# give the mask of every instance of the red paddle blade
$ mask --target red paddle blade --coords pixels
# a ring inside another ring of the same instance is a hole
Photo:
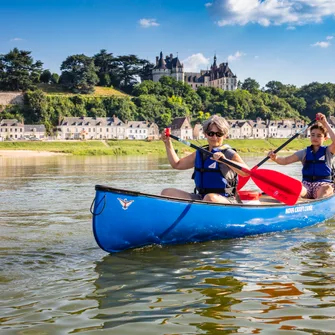
[[[243,188],[249,180],[250,179],[250,175],[245,177],[239,176],[238,177],[238,183],[237,190],[239,190]],[[258,169],[258,165],[254,166],[251,170],[255,170]]]
[[[239,190],[243,188],[249,180],[250,178],[250,176],[245,177],[241,176],[238,176],[238,182],[237,189]]]
[[[298,180],[281,173],[273,170],[263,169],[255,169],[250,171],[250,175],[252,179],[259,188],[268,195],[288,205],[292,205],[296,204],[301,192],[302,188],[302,183]]]

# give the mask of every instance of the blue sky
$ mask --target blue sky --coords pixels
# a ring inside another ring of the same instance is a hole
[[[67,56],[82,53],[92,56],[104,48],[116,55],[134,54],[153,62],[161,50],[165,54],[176,53],[184,64],[185,71],[195,71],[210,67],[215,52],[219,63],[228,61],[231,68],[241,81],[249,77],[254,78],[263,86],[271,80],[278,80],[286,84],[293,84],[299,86],[315,81],[322,82],[335,82],[335,0],[167,0],[23,0],[0,0],[0,54],[7,53],[15,47],[31,51],[34,60],[41,60],[45,67],[60,74],[60,66]]]

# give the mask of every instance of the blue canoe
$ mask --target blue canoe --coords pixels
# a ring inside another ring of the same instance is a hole
[[[242,237],[250,235],[260,234],[310,226],[331,218],[335,216],[335,196],[319,200],[305,200],[293,206],[289,206],[279,203],[265,195],[261,196],[259,204],[217,204],[177,199],[125,190],[117,189],[105,186],[96,185],[96,196],[91,209],[93,216],[93,230],[96,241],[101,248],[108,252],[118,252],[126,249],[140,247],[152,244],[176,244]]]

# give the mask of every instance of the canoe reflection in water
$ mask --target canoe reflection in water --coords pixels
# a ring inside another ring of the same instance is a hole
[[[181,246],[147,247],[107,256],[95,266],[98,277],[95,283],[99,310],[96,318],[102,322],[101,327],[109,330],[108,334],[193,334],[197,333],[220,334],[223,330],[227,333],[268,333],[279,330],[304,330],[304,324],[308,320],[308,330],[328,330],[331,317],[331,306],[325,306],[322,300],[330,297],[329,292],[319,297],[313,289],[326,284],[330,279],[321,267],[318,272],[306,271],[309,266],[303,262],[317,258],[311,245],[304,245],[290,252],[287,248],[289,241],[283,236],[277,244],[270,238],[252,238],[220,241],[185,245]],[[328,249],[328,245],[320,243],[318,254]],[[318,317],[329,321],[322,324]],[[315,309],[312,305],[320,308]]]

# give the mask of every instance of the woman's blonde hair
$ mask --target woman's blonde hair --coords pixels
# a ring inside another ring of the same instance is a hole
[[[222,117],[217,115],[213,115],[207,120],[203,123],[203,132],[206,133],[207,133],[210,127],[210,126],[215,125],[219,130],[221,132],[225,135],[228,135],[229,127],[228,122]]]

